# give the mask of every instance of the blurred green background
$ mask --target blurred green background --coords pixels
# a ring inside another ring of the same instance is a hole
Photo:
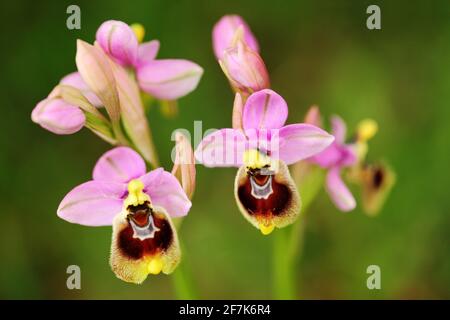
[[[54,298],[71,299],[88,298],[163,299],[175,297],[170,276],[150,277],[142,286],[131,285],[116,279],[108,264],[111,227],[91,228],[70,224],[56,217],[56,209],[63,196],[75,186],[89,179],[97,158],[110,147],[85,129],[72,136],[57,136],[32,123],[29,115],[37,102],[44,98],[64,75],[75,70],[76,38],[92,42],[97,28],[104,20],[117,19],[128,23],[141,22],[147,30],[146,39],[157,38],[162,44],[159,56],[194,60],[206,70],[197,90],[181,100],[178,119],[165,119],[157,108],[152,109],[149,118],[163,164],[170,170],[171,133],[176,128],[193,129],[193,120],[202,120],[204,129],[230,127],[233,95],[214,57],[211,46],[211,28],[223,14],[238,13],[246,19],[259,40],[263,57],[270,72],[273,88],[285,97],[290,107],[289,122],[300,122],[310,104],[318,104],[325,115],[340,114],[352,129],[362,118],[371,117],[379,122],[380,132],[371,143],[369,159],[386,159],[397,172],[397,183],[380,216],[368,218],[359,207],[347,215],[336,210],[323,190],[301,223],[305,224],[304,253],[297,263],[299,298],[379,299],[384,298],[450,298],[450,199],[448,195],[450,131],[450,1],[284,1],[279,3],[259,1],[29,1],[2,1],[0,13],[2,48],[1,52],[0,219],[0,298]],[[192,280],[201,298],[271,298],[271,262],[272,238],[263,236],[240,216],[233,197],[234,169],[209,169],[197,166],[198,182],[192,210],[183,223],[180,236],[184,246],[184,267],[192,271]],[[379,4],[382,12],[382,31],[371,31],[366,28],[366,9],[369,4]],[[81,8],[82,30],[68,30],[65,25],[67,5],[77,3]],[[382,274],[382,290],[366,289],[366,267],[372,264],[380,265]],[[80,265],[82,274],[81,290],[67,290],[66,285],[66,267],[72,264]]]

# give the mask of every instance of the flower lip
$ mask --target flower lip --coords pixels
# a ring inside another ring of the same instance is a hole
[[[373,185],[375,188],[379,188],[382,184],[384,179],[384,170],[383,172],[382,168],[378,167],[377,169],[376,167],[373,177]]]
[[[252,175],[248,175],[244,183],[238,189],[238,195],[239,199],[250,215],[254,215],[258,219],[271,219],[272,215],[278,215],[282,214],[285,208],[289,206],[292,197],[291,192],[284,184],[279,183],[271,176],[262,176],[259,174],[255,173]]]
[[[130,222],[123,230],[118,233],[117,245],[122,255],[128,257],[129,259],[136,260],[140,259],[146,256],[155,256],[166,251],[171,245],[174,240],[174,233],[169,223],[164,216],[154,213],[151,216],[155,228],[153,237],[146,237],[142,239],[134,234],[136,234],[136,230]],[[155,232],[157,228],[159,232]]]
[[[244,165],[240,167],[237,173],[235,181],[235,198],[239,209],[245,218],[264,235],[271,233],[275,227],[281,228],[294,222],[299,214],[301,205],[301,201],[295,184],[290,176],[287,165],[283,161],[278,160],[275,166],[276,170],[268,175],[268,168],[259,168],[261,169],[248,168]]]

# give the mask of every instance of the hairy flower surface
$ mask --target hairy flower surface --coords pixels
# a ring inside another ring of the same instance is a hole
[[[84,183],[76,187],[66,195],[60,204],[57,212],[58,216],[69,222],[89,226],[113,226],[113,232],[110,262],[112,269],[119,278],[127,282],[140,283],[144,281],[148,274],[170,273],[176,268],[181,255],[176,232],[171,221],[171,217],[181,217],[187,214],[191,206],[190,202],[176,178],[161,168],[146,173],[145,161],[134,151],[126,147],[118,147],[105,153],[98,161],[93,172],[93,180]]]

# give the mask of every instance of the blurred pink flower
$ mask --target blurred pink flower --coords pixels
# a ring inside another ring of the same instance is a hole
[[[326,186],[326,190],[337,207],[342,211],[352,211],[356,206],[356,202],[353,196],[341,178],[341,169],[352,166],[357,163],[357,159],[355,147],[353,144],[345,144],[346,126],[343,120],[337,116],[333,116],[331,120],[332,128],[332,133],[335,137],[334,141],[330,146],[320,153],[310,158],[309,161],[327,169]],[[317,107],[313,107],[307,114],[306,119],[316,125],[320,125],[320,115]]]
[[[138,41],[132,29],[125,23],[121,21],[109,20],[101,24],[96,33],[96,40],[103,50],[106,53],[110,56],[117,62],[122,65],[127,66],[132,65],[132,66],[136,65],[138,56]]]

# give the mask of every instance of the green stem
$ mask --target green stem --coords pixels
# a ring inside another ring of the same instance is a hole
[[[274,232],[273,259],[272,268],[273,266],[273,279],[274,297],[277,299],[296,299],[298,296],[297,288],[298,280],[296,275],[298,261],[302,254],[303,248],[305,225],[305,217],[310,205],[321,189],[324,179],[324,171],[318,167],[305,163],[300,163],[298,166],[294,167],[293,174],[299,190],[303,204],[301,216],[292,226]]]
[[[189,267],[189,260],[185,258],[187,255],[185,246],[180,243],[181,249],[183,253],[183,258],[180,264],[172,276],[172,281],[175,293],[176,298],[182,300],[191,300],[198,299],[198,296],[193,284],[192,275],[191,271]],[[176,229],[179,231],[181,227],[183,219],[179,218],[172,221]]]
[[[198,295],[194,289],[193,282],[190,271],[188,262],[185,257],[184,257],[182,262],[180,264],[177,269],[172,276],[172,281],[175,293],[176,298],[180,300],[191,300],[198,299]],[[182,245],[182,251],[184,256],[186,252],[185,248]]]
[[[274,233],[273,252],[273,259],[272,263],[273,273],[273,279],[274,299],[281,299],[292,300],[297,298],[297,290],[296,286],[297,282],[296,275],[296,265],[297,259],[300,255],[301,251],[299,249],[303,240],[303,232],[304,230],[303,221],[297,221],[293,226],[278,230]]]

